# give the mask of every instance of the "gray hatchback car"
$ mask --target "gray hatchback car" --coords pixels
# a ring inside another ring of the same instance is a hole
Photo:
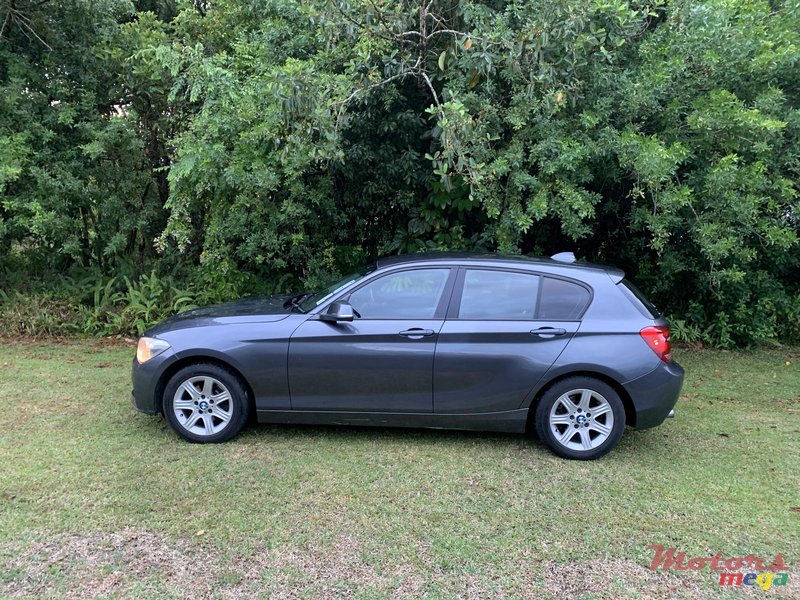
[[[535,433],[555,454],[572,459],[597,459],[618,444],[626,425],[638,428],[656,427],[672,414],[685,374],[670,354],[668,323],[617,268],[577,262],[570,252],[544,259],[497,255],[423,254],[386,258],[320,292],[258,298],[193,310],[168,319],[145,333],[139,342],[133,365],[133,402],[141,412],[162,414],[179,435],[192,442],[224,442],[238,433],[253,414],[259,422],[417,427]]]

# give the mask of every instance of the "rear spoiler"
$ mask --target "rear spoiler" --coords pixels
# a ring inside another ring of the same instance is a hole
[[[607,267],[607,272],[609,276],[615,284],[618,284],[624,279],[625,275],[624,271],[615,267]]]
[[[585,266],[597,268],[605,270],[614,283],[615,284],[619,284],[623,279],[625,275],[624,271],[615,267],[591,263],[581,263]],[[578,262],[573,252],[563,252],[552,255],[550,258],[555,261],[570,264]]]

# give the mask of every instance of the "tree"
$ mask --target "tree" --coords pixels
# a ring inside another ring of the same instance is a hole
[[[284,273],[308,287],[382,253],[438,249],[494,250],[540,254],[571,248],[586,258],[620,264],[673,316],[680,338],[729,346],[797,333],[800,313],[798,238],[798,75],[800,12],[793,3],[732,0],[622,2],[618,0],[471,1],[279,0],[128,4],[107,1],[92,18],[81,0],[53,0],[21,9],[26,21],[2,3],[9,24],[0,37],[2,230],[5,248],[57,267],[78,262],[113,274],[128,265],[199,276],[222,297],[288,285]]]
[[[3,241],[7,252],[13,242],[21,245],[38,268],[64,268],[76,262],[86,267],[116,268],[137,252],[141,261],[153,254],[149,241],[161,230],[159,198],[134,106],[117,92],[120,73],[109,67],[107,46],[113,38],[120,39],[120,25],[134,17],[133,6],[126,2],[51,1],[47,2],[13,2],[0,4],[0,22],[4,23],[0,40],[0,131],[4,140],[0,146],[0,195]]]

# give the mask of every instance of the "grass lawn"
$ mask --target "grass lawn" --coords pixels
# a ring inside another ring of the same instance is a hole
[[[675,419],[648,431],[627,431],[619,447],[600,461],[585,463],[557,459],[535,440],[513,435],[346,428],[252,426],[230,443],[213,447],[180,442],[161,418],[137,414],[129,402],[129,369],[133,348],[88,342],[28,343],[0,340],[0,403],[4,417],[0,437],[0,597],[87,596],[174,598],[265,596],[318,598],[451,597],[656,598],[738,596],[743,591],[721,590],[712,572],[651,572],[651,544],[674,546],[693,556],[757,554],[771,560],[780,551],[790,568],[789,585],[749,594],[800,598],[800,349],[786,349],[745,353],[680,349],[675,355],[689,373]]]

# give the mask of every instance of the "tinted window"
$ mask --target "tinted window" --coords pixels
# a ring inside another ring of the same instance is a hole
[[[661,312],[651,303],[647,299],[638,288],[629,281],[623,278],[620,287],[628,298],[637,308],[641,312],[646,316],[653,319],[657,319],[661,316]]]
[[[542,320],[575,320],[579,318],[590,300],[590,294],[588,290],[580,285],[563,280],[546,277],[543,282],[538,318]]]
[[[383,319],[400,319],[409,318],[428,319],[433,318],[449,273],[449,269],[422,269],[410,271],[404,271],[386,275],[365,285],[350,295],[349,302],[362,318]]]
[[[459,313],[460,319],[533,319],[539,283],[539,276],[510,272],[483,270],[466,270]]]
[[[327,288],[308,297],[300,305],[303,310],[307,312],[318,306],[327,300],[332,296],[343,290],[374,270],[376,266],[371,267],[350,275],[332,284]]]

